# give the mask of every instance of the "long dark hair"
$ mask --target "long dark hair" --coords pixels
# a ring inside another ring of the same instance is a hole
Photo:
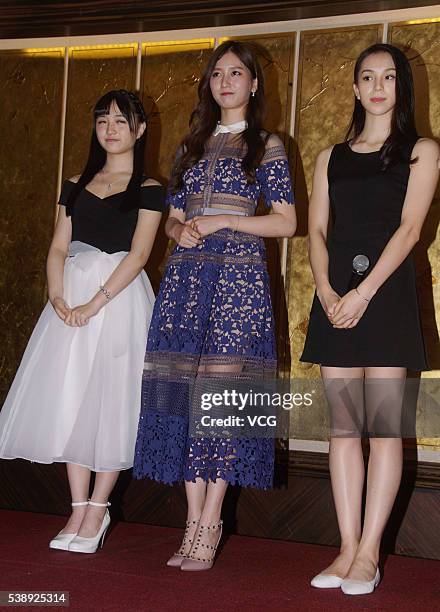
[[[410,65],[404,53],[394,45],[377,43],[367,48],[359,55],[354,68],[354,82],[358,84],[362,63],[370,55],[382,52],[388,53],[393,59],[396,71],[396,81],[395,86],[396,102],[392,116],[390,133],[383,146],[381,152],[382,170],[397,162],[403,162],[408,163],[408,147],[413,146],[418,138],[414,115],[415,107],[413,78]],[[355,97],[353,114],[346,138],[351,136],[354,140],[360,135],[364,127],[366,112],[360,101]],[[417,160],[410,160],[411,164]]]
[[[247,129],[240,135],[248,149],[241,164],[249,182],[255,182],[255,170],[259,165],[265,152],[265,140],[262,135],[263,121],[265,110],[264,82],[263,73],[257,58],[257,49],[253,44],[232,40],[224,42],[213,52],[201,78],[198,89],[199,102],[190,118],[190,133],[184,138],[181,149],[182,154],[178,159],[173,170],[170,186],[173,193],[183,187],[183,173],[198,162],[202,156],[207,142],[221,116],[221,109],[212,96],[210,85],[210,78],[219,59],[229,51],[235,54],[244,65],[249,69],[252,79],[258,78],[258,87],[254,96],[250,97],[246,112]]]
[[[74,186],[67,201],[66,214],[71,216],[77,196],[103,167],[106,161],[107,154],[98,141],[95,127],[97,118],[108,114],[112,103],[116,104],[121,113],[127,120],[131,133],[136,133],[139,125],[147,120],[145,111],[139,98],[132,92],[121,89],[109,91],[98,100],[93,110],[94,123],[88,158],[84,169],[78,181]],[[139,207],[140,201],[140,187],[144,177],[144,157],[146,138],[146,129],[141,137],[136,140],[134,147],[133,172],[127,187],[124,198],[121,204],[121,210],[128,210]]]

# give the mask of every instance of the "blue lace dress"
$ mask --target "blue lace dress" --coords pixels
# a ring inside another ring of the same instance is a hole
[[[169,484],[183,480],[194,482],[196,478],[215,481],[218,477],[232,484],[266,489],[272,485],[274,457],[274,440],[266,438],[249,438],[197,437],[189,435],[190,391],[191,383],[203,369],[241,374],[249,379],[275,376],[276,356],[273,315],[263,239],[251,234],[224,229],[207,236],[199,246],[189,249],[177,246],[169,258],[154,309],[148,337],[142,385],[142,403],[134,463],[134,477],[146,477]],[[226,133],[211,137],[202,159],[184,174],[184,188],[176,194],[169,194],[167,202],[177,209],[185,210],[187,220],[196,215],[230,213],[253,216],[261,194],[267,205],[283,201],[293,204],[290,174],[283,144],[277,136],[270,135],[262,162],[256,173],[256,183],[249,184],[241,167],[245,151],[240,135]]]

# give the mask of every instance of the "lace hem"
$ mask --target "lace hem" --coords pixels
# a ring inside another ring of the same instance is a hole
[[[188,424],[184,419],[174,416],[165,416],[148,411],[141,415],[134,462],[133,474],[136,479],[147,478],[170,485],[179,482],[186,481],[195,482],[196,478],[201,478],[206,482],[221,479],[232,485],[265,489],[272,488],[274,464],[274,439],[245,438],[241,439],[211,439],[205,438],[197,439],[188,437]]]

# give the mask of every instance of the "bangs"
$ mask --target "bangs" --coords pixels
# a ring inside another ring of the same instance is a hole
[[[226,53],[231,52],[238,58],[249,71],[253,79],[257,78],[258,74],[255,61],[257,54],[257,48],[250,43],[244,44],[239,41],[231,40],[230,41],[226,41],[219,46],[213,55],[212,62],[212,70],[214,70],[216,64]]]
[[[134,108],[130,99],[122,93],[118,91],[110,91],[99,99],[95,106],[93,112],[95,120],[99,117],[110,114],[112,104],[116,105],[121,113],[128,122],[130,131],[133,133],[135,132],[140,120]]]

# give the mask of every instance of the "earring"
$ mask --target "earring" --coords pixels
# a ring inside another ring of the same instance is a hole
[[[256,92],[254,91],[252,91],[251,94],[252,97],[254,98],[256,94]]]

